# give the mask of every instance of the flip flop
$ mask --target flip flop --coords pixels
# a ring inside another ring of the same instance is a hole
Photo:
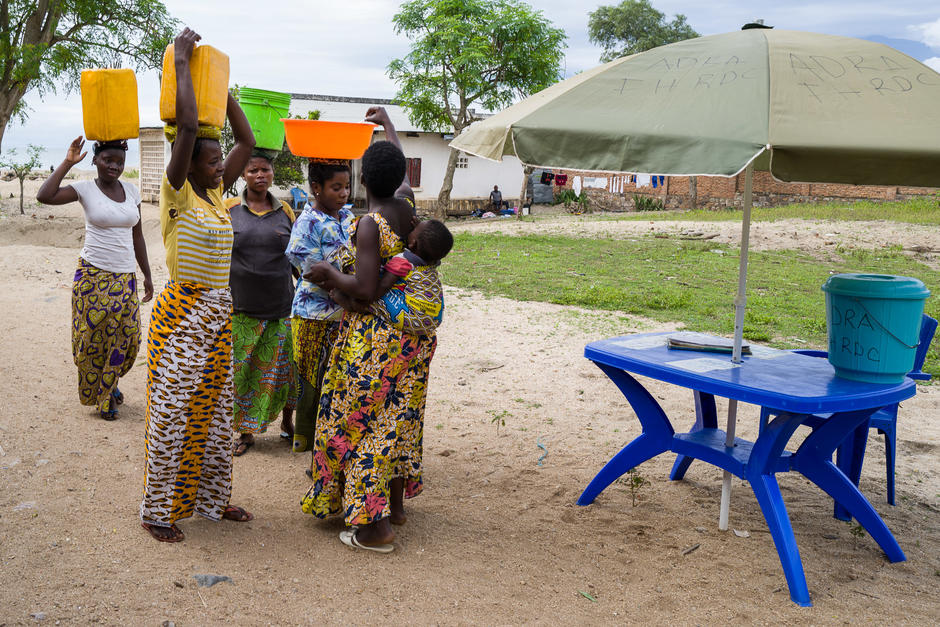
[[[280,431],[280,438],[287,440],[291,440],[292,442],[293,436],[294,435],[284,431]]]
[[[243,440],[239,440],[236,446],[233,456],[242,456],[255,444],[255,440],[247,441]]]
[[[376,552],[384,554],[391,553],[394,549],[394,544],[385,544],[374,546],[367,546],[358,542],[356,535],[359,529],[354,527],[350,529],[339,532],[339,538],[342,543],[352,548]]]
[[[178,527],[174,524],[169,527],[163,527],[143,522],[141,522],[141,526],[150,533],[152,537],[161,542],[174,543],[180,542],[184,540],[184,535]],[[165,529],[170,529],[175,532],[176,535],[172,536],[159,536],[154,530],[158,528]]]
[[[105,411],[100,411],[99,415],[102,420],[108,421],[112,421],[117,420],[118,414],[116,409],[112,409]]]
[[[115,387],[111,394],[112,399],[113,399],[115,404],[120,405],[124,403],[124,396],[119,389]]]
[[[223,512],[222,519],[235,521],[236,522],[248,522],[253,520],[253,515],[246,510],[238,506],[228,505]]]

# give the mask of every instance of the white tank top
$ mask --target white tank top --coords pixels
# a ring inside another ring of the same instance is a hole
[[[85,215],[86,228],[84,246],[80,254],[88,263],[100,269],[117,273],[131,273],[136,271],[136,260],[134,252],[132,229],[140,219],[139,209],[140,195],[136,186],[120,181],[125,193],[125,201],[121,203],[116,202],[105,195],[98,187],[94,180],[87,180],[71,184],[77,193]]]

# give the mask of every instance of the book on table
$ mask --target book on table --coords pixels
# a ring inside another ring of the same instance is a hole
[[[733,353],[733,339],[716,336],[703,333],[684,331],[670,334],[667,338],[667,347],[676,349],[711,352],[726,353]],[[751,352],[749,345],[746,341],[742,341],[742,354],[750,354]]]

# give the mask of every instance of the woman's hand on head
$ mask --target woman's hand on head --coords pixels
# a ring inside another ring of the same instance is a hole
[[[174,39],[174,60],[179,62],[183,61],[188,63],[192,55],[195,44],[202,38],[199,34],[185,26],[181,33]]]
[[[82,150],[85,143],[83,136],[78,136],[70,145],[65,160],[69,165],[70,167],[82,161],[87,155],[87,151],[83,152]]]
[[[380,125],[385,127],[390,120],[387,112],[384,107],[378,106],[373,106],[368,109],[365,117],[365,121]]]

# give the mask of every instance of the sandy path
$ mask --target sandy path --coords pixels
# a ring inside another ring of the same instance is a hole
[[[201,624],[394,623],[491,624],[544,623],[793,623],[836,624],[861,619],[877,623],[932,624],[940,611],[936,588],[940,557],[940,484],[937,452],[940,445],[940,388],[927,386],[903,406],[899,424],[898,507],[884,503],[883,448],[873,436],[861,486],[899,539],[909,561],[890,565],[870,538],[853,539],[848,526],[831,518],[831,502],[798,475],[781,476],[815,607],[803,610],[790,603],[776,553],[753,495],[735,480],[731,524],[748,538],[717,531],[720,470],[695,464],[684,482],[667,481],[671,458],[664,456],[639,467],[650,482],[633,508],[627,487],[615,484],[586,509],[573,503],[592,476],[639,429],[634,416],[612,384],[581,355],[586,341],[660,327],[620,314],[514,301],[448,289],[448,314],[432,370],[425,434],[426,493],[408,503],[409,519],[389,557],[355,552],[337,542],[338,522],[320,522],[299,512],[308,456],[291,454],[273,431],[235,465],[233,501],[255,512],[256,521],[242,525],[193,519],[180,524],[188,539],[180,545],[157,544],[137,525],[142,483],[145,369],[141,359],[121,385],[128,399],[118,422],[106,423],[77,403],[69,345],[69,287],[78,251],[65,214],[35,228],[9,217],[0,224],[0,379],[6,383],[0,414],[0,624],[30,624],[40,612],[46,624]],[[678,426],[693,422],[689,392],[651,381],[648,386]],[[744,438],[755,436],[757,408],[745,405],[738,425]],[[234,582],[198,589],[193,573],[228,574]],[[152,259],[159,259],[161,250],[148,212]],[[159,289],[166,277],[162,263],[153,264]],[[27,231],[9,236],[10,220]],[[506,419],[497,434],[494,415]],[[549,450],[541,466],[539,443]]]

